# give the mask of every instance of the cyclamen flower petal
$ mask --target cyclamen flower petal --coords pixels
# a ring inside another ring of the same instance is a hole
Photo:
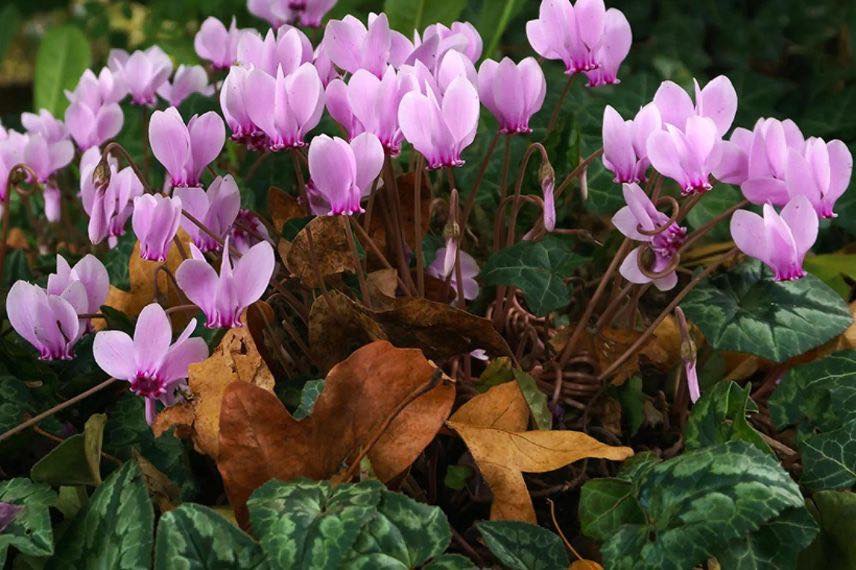
[[[324,107],[324,89],[315,67],[310,63],[304,63],[292,73],[286,76],[280,66],[275,78],[258,69],[251,70],[247,81],[248,89],[244,94],[247,105],[246,109],[252,122],[267,136],[267,148],[273,152],[287,148],[300,147],[304,145],[304,136],[319,123]]]
[[[229,328],[242,326],[241,315],[248,306],[260,299],[267,287],[274,270],[275,260],[272,246],[266,242],[261,242],[252,247],[232,266],[227,240],[223,252],[219,276],[205,259],[199,249],[191,245],[192,259],[184,260],[176,272],[176,280],[188,298],[202,310],[206,317],[206,326],[210,328]]]
[[[21,114],[21,120],[22,124],[29,134],[39,134],[50,144],[66,139],[68,135],[67,130],[63,122],[55,118],[49,111],[43,109],[37,114],[25,112]]]
[[[611,106],[607,105],[604,110],[603,127],[603,165],[615,175],[614,181],[620,183],[642,182],[646,180],[646,172],[650,163],[648,159],[647,142],[651,134],[661,130],[661,119],[658,109],[652,102],[639,111],[634,119],[625,121]]]
[[[673,125],[681,130],[685,130],[688,119],[694,116],[707,117],[715,123],[717,137],[721,138],[730,128],[736,115],[737,103],[737,94],[731,82],[727,77],[720,75],[712,80],[702,89],[694,79],[695,95],[695,105],[686,91],[675,83],[670,81],[663,82],[654,96],[654,103],[658,108],[664,123]]]
[[[353,73],[360,69],[364,69],[380,78],[389,63],[393,63],[393,47],[409,43],[400,33],[390,29],[387,15],[370,13],[367,26],[353,16],[348,15],[342,20],[332,20],[327,23],[323,40],[327,54],[335,65],[346,72]]]
[[[498,120],[501,133],[526,133],[531,132],[529,125],[530,118],[541,109],[546,95],[546,81],[543,73],[535,58],[527,57],[518,64],[506,57],[500,62],[485,60],[479,68],[478,77],[478,88],[480,101]]]
[[[270,241],[270,236],[268,230],[257,214],[249,210],[239,210],[238,215],[228,234],[231,243],[235,250],[242,254],[246,253],[252,246],[263,241]],[[248,232],[245,228],[251,229],[253,233]]]
[[[835,203],[847,189],[851,178],[853,163],[852,155],[846,145],[838,139],[826,143],[821,139],[812,137],[806,141],[804,154],[793,149],[789,149],[785,179],[788,195],[791,199],[797,196],[806,196],[819,217],[824,218],[836,217],[834,210]]]
[[[180,199],[184,209],[202,223],[212,232],[220,238],[225,237],[237,217],[240,207],[240,192],[234,179],[230,174],[223,177],[216,177],[206,192],[201,188],[177,188],[174,195]],[[181,224],[198,248],[203,252],[219,250],[221,246],[218,242],[187,219],[183,217]]]
[[[186,125],[175,107],[171,107],[164,111],[154,111],[149,126],[149,139],[153,153],[170,174],[172,186],[197,186],[203,171],[219,154],[225,142],[225,127],[219,115],[213,112],[208,112],[200,116],[194,115]]]
[[[64,297],[68,289],[76,283],[82,284],[85,292],[86,305],[80,308],[80,313],[98,313],[107,296],[110,286],[108,273],[102,262],[89,253],[71,267],[62,255],[57,254],[56,263],[56,273],[49,274],[46,291],[48,294]]]
[[[591,71],[606,63],[617,69],[614,61],[622,50],[617,47],[623,43],[623,36],[612,32],[607,39],[616,46],[606,49],[615,53],[609,57],[598,51],[605,40],[604,33],[607,21],[607,14],[603,0],[579,0],[573,5],[567,0],[543,0],[540,6],[539,18],[528,22],[526,28],[528,40],[535,51],[547,59],[564,61],[567,74]],[[598,61],[598,55],[604,62]]]
[[[237,62],[238,43],[243,32],[237,28],[234,16],[228,30],[221,21],[213,17],[208,17],[202,24],[194,39],[194,48],[197,55],[202,59],[210,62],[215,69],[227,69]]]
[[[101,152],[95,146],[86,151],[81,159],[80,168],[81,177],[80,181],[81,187],[80,196],[85,211],[90,217],[88,228],[89,239],[96,245],[106,238],[115,239],[125,233],[125,225],[133,210],[133,199],[143,194],[144,188],[130,166],[118,171],[118,164],[115,158],[109,157],[108,162],[111,174],[107,187],[100,190],[96,188],[93,179],[93,173],[101,159]]]
[[[0,138],[0,215],[7,196],[8,179],[12,169],[17,165],[23,162],[23,151],[27,141],[27,137],[19,133],[10,130],[5,132],[5,137]]]
[[[173,107],[177,107],[188,97],[195,92],[207,97],[214,94],[214,86],[208,84],[208,77],[203,67],[198,65],[194,66],[188,66],[180,65],[176,71],[172,83],[164,82],[157,91],[158,95],[168,102]]]
[[[248,112],[250,87],[249,80],[250,70],[241,67],[233,66],[230,70],[221,88],[220,99],[222,113],[232,133],[231,138],[236,141],[246,144],[253,148],[260,145],[264,136],[252,120]]]
[[[176,197],[171,198],[160,195],[145,194],[134,199],[134,207],[132,221],[132,226],[136,236],[140,243],[140,256],[144,259],[152,261],[166,261],[170,245],[177,232],[182,214],[182,203],[180,198]]]
[[[737,210],[731,218],[731,233],[736,246],[744,253],[763,262],[772,270],[777,281],[795,280],[804,276],[803,263],[806,254],[816,241],[819,223],[814,209],[810,201],[802,194],[790,199],[779,215],[770,203],[763,206],[763,217],[747,210]]]
[[[683,194],[704,193],[712,187],[709,180],[711,170],[718,161],[718,157],[715,152],[718,137],[715,123],[708,117],[692,116],[687,119],[683,132],[671,124],[666,124],[666,130],[653,133],[649,136],[646,147],[648,156],[654,168],[661,174],[676,181],[681,187]]]
[[[104,331],[97,333],[93,346],[93,355],[97,364],[104,372],[118,379],[128,381],[132,392],[146,399],[146,420],[152,424],[156,414],[156,404],[159,400],[167,406],[173,402],[175,391],[188,376],[188,366],[208,358],[208,347],[202,338],[189,338],[196,325],[195,318],[190,322],[175,342],[171,343],[172,332],[169,318],[160,305],[153,303],[144,308],[138,318],[133,339],[122,331]]]
[[[103,105],[94,110],[86,105],[78,102],[72,102],[66,110],[65,115],[65,120],[69,133],[80,150],[85,151],[91,148],[100,146],[117,135],[121,131],[124,120],[124,116],[120,106],[115,103]]]
[[[632,33],[629,22],[623,13],[616,9],[612,8],[606,11],[603,36],[594,56],[598,68],[584,72],[588,80],[587,87],[593,87],[619,83],[617,76],[619,67],[629,53],[632,43]]]
[[[307,36],[298,29],[287,26],[283,26],[276,31],[269,29],[264,38],[254,31],[249,30],[243,33],[238,45],[237,61],[244,67],[259,69],[272,76],[277,74],[277,69],[281,67],[285,75],[292,73],[303,64],[312,62],[314,56],[312,46]]]
[[[74,157],[74,147],[71,141],[66,139],[50,142],[41,133],[33,133],[26,136],[26,142],[23,147],[21,158],[36,174],[38,183],[46,183],[54,172],[68,165]]]
[[[60,295],[49,294],[40,287],[18,280],[10,289],[6,302],[6,309],[9,322],[16,332],[39,351],[40,360],[70,359],[74,357],[73,348],[82,331],[77,314],[86,312],[88,305],[86,291],[83,284],[78,281],[71,282]]]
[[[405,138],[426,158],[429,168],[435,169],[446,166],[460,166],[464,164],[460,154],[474,140],[478,124],[479,110],[479,100],[477,92],[467,79],[459,77],[451,83],[440,101],[431,89],[425,94],[415,91],[408,92],[402,100],[398,113],[399,123]]]
[[[169,57],[159,46],[153,46],[144,51],[138,50],[129,55],[125,50],[112,49],[108,58],[111,71],[115,74],[130,93],[134,104],[153,106],[156,102],[156,93],[163,83],[167,81],[172,72],[173,66]]]
[[[480,290],[476,277],[480,270],[476,261],[472,256],[458,248],[452,239],[448,239],[446,246],[438,249],[434,260],[426,269],[427,274],[441,280],[449,278],[451,290],[457,294],[457,276],[455,270],[455,260],[456,254],[460,256],[461,275],[465,300],[473,300],[477,298]]]
[[[618,211],[612,218],[613,225],[625,236],[636,241],[647,242],[654,257],[653,263],[648,272],[659,276],[652,278],[639,268],[641,248],[633,249],[623,261],[619,269],[620,274],[630,282],[640,284],[653,283],[659,290],[671,290],[677,283],[677,276],[674,270],[662,275],[670,265],[686,238],[686,228],[673,223],[658,233],[651,235],[654,230],[663,228],[669,221],[669,217],[658,210],[651,200],[637,184],[623,184],[623,195],[627,205]]]
[[[384,159],[383,149],[377,137],[370,133],[363,133],[355,138],[349,143],[337,137],[333,138],[326,135],[320,135],[314,138],[309,147],[308,157],[310,181],[307,187],[313,212],[318,215],[348,215],[363,212],[360,202],[370,192],[372,183],[380,173]]]

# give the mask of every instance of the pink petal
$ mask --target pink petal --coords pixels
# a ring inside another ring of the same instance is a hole
[[[384,158],[384,150],[379,140],[374,134],[368,133],[363,133],[355,138],[350,144],[354,155],[356,166],[355,181],[358,187],[364,194],[370,191],[371,184],[378,176],[383,166]]]
[[[785,204],[789,198],[787,187],[783,181],[772,178],[753,178],[747,180],[741,185],[741,189],[745,198],[755,204],[761,205],[768,202],[779,206]]]
[[[691,99],[684,89],[675,83],[670,81],[665,81],[660,86],[654,96],[653,102],[658,108],[662,118],[663,122],[672,124],[682,130],[687,118],[694,114],[695,110]]]
[[[465,78],[459,77],[450,84],[444,95],[442,103],[442,112],[446,125],[457,143],[461,145],[461,149],[469,145],[474,139],[478,125],[479,113],[479,101],[477,92],[470,82]]]
[[[814,244],[817,238],[819,224],[817,215],[812,205],[804,196],[798,195],[787,203],[781,212],[781,217],[789,227],[793,236],[798,258],[802,260],[806,253]]]
[[[733,214],[730,224],[730,232],[735,245],[745,254],[765,262],[769,257],[767,233],[764,219],[756,214],[746,210],[738,210]]]
[[[275,259],[273,249],[269,243],[265,241],[257,244],[250,248],[237,262],[234,269],[234,279],[239,306],[246,307],[259,300],[267,288],[275,267]]]
[[[847,146],[841,141],[836,139],[829,142],[827,146],[829,155],[830,173],[831,173],[829,187],[825,197],[828,202],[833,203],[848,189],[852,173],[853,163],[853,158],[851,153]]]
[[[736,114],[737,106],[737,94],[730,80],[725,75],[720,75],[708,83],[701,91],[701,96],[697,103],[699,114],[712,119],[716,125],[718,137],[722,137],[730,128]]]
[[[620,274],[631,283],[640,284],[646,284],[651,282],[651,279],[645,275],[639,270],[638,263],[638,257],[640,252],[640,248],[635,248],[625,257],[619,269]]]
[[[114,378],[131,381],[136,375],[136,369],[133,357],[134,351],[134,344],[132,340],[126,333],[119,331],[101,331],[96,334],[93,345],[93,355],[96,362],[103,371]]]
[[[155,111],[152,115],[149,127],[149,140],[153,154],[175,180],[183,177],[184,168],[190,159],[191,142],[188,130],[178,112],[173,106],[165,111]]]
[[[204,313],[209,314],[213,308],[218,282],[217,272],[204,260],[189,259],[182,262],[175,274],[178,284],[189,300],[202,309]]]
[[[163,308],[158,303],[151,303],[142,309],[137,321],[133,341],[136,367],[138,371],[154,373],[159,367],[170,345],[172,334],[170,322]],[[130,360],[130,354],[126,353],[125,359]]]
[[[200,116],[191,119],[188,125],[188,130],[191,142],[192,158],[194,180],[198,181],[204,169],[215,160],[222,150],[225,142],[225,127],[222,119],[216,112],[208,112]]]

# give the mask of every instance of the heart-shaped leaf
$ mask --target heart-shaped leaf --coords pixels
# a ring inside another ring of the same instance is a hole
[[[0,533],[0,565],[4,564],[9,546],[14,547],[23,554],[35,556],[46,556],[52,554],[54,549],[54,540],[49,511],[49,507],[56,501],[56,495],[47,485],[34,483],[23,477],[0,482],[0,503],[8,503],[16,506],[16,513]]]

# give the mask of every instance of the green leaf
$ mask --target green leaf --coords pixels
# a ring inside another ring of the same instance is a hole
[[[850,292],[850,285],[845,281],[844,277],[852,278],[856,277],[856,254],[828,254],[806,257],[804,264],[805,270],[819,278],[845,299],[848,299]]]
[[[619,528],[623,524],[644,524],[645,520],[643,511],[636,500],[632,483],[624,479],[612,478],[599,478],[587,482],[582,486],[579,508],[579,515],[582,532],[587,536],[602,541],[608,540]]]
[[[362,529],[373,516],[381,499],[382,485],[376,481],[368,481],[358,485],[340,485],[334,489],[327,481],[312,481],[301,479],[289,482],[271,481],[254,491],[247,504],[253,529],[273,566],[281,568],[296,568],[339,569],[355,542]]]
[[[513,366],[509,357],[500,357],[490,361],[483,372],[480,375],[476,384],[476,389],[481,393],[485,392],[494,386],[505,383],[514,379]]]
[[[637,569],[678,570],[690,568],[721,551],[725,545],[745,537],[787,510],[802,507],[803,499],[798,487],[774,458],[746,442],[734,441],[689,452],[657,464],[646,461],[643,469],[637,469],[633,481],[633,496],[644,513],[644,522],[638,521],[638,511],[629,511],[635,519],[624,521],[604,542],[601,549],[607,567],[612,570]],[[615,527],[617,520],[601,517],[604,522],[594,530],[600,533]],[[611,494],[620,497],[618,485]]]
[[[451,531],[445,515],[439,507],[422,504],[401,494],[384,491],[376,514],[363,528],[354,545],[352,554],[348,557],[347,564],[348,568],[363,568],[367,570],[381,567],[386,568],[416,569],[428,560],[443,553],[448,547],[451,540]]]
[[[792,368],[784,377],[769,401],[771,418],[779,430],[795,425],[797,429],[797,446],[802,455],[803,471],[801,483],[813,490],[848,488],[856,484],[856,350],[838,352],[819,361]]]
[[[49,508],[56,500],[56,494],[46,485],[34,483],[24,478],[14,478],[0,483],[0,502],[23,505],[24,509],[20,511],[0,535],[0,568],[4,564],[9,546],[13,546],[21,553],[34,556],[48,556],[54,552],[54,540],[50,517]]]
[[[491,286],[502,285],[518,287],[523,293],[529,308],[535,315],[543,316],[554,310],[564,307],[570,302],[570,288],[563,280],[570,276],[574,268],[582,263],[583,258],[571,251],[568,242],[556,236],[551,235],[538,242],[523,241],[497,252],[490,257],[481,273],[481,277],[486,285]]]
[[[809,545],[819,531],[817,525],[805,507],[785,510],[782,515],[771,521],[762,525],[759,529],[737,541],[729,543],[716,557],[722,568],[730,570],[790,570],[796,568],[798,554]]]
[[[627,419],[628,424],[631,436],[635,435],[643,424],[645,418],[644,411],[645,397],[643,391],[643,382],[641,376],[633,376],[616,390],[616,396],[622,407],[623,414]]]
[[[61,119],[68,104],[63,91],[74,89],[81,75],[92,63],[91,50],[86,35],[78,28],[69,24],[47,30],[43,37],[36,56],[34,84],[34,109],[46,109]]]
[[[7,4],[0,12],[0,22],[3,22],[3,26],[0,29],[0,61],[3,60],[10,45],[16,34],[20,32],[21,28],[21,14],[17,7],[13,4]]]
[[[422,568],[425,570],[477,570],[477,567],[468,559],[462,555],[454,554],[444,554],[434,559]]]
[[[164,514],[158,525],[154,569],[159,570],[169,570],[180,568],[214,570],[212,569],[228,570],[233,568],[250,569],[268,567],[260,546],[253,539],[210,508],[195,504],[186,503],[175,509]]]
[[[0,434],[13,428],[21,422],[25,413],[34,411],[32,398],[24,383],[13,376],[8,375],[0,376]]]
[[[844,331],[853,322],[849,310],[839,295],[814,276],[808,275],[796,281],[776,282],[772,279],[771,272],[758,261],[751,261],[740,265],[727,272],[708,279],[691,292],[681,306],[688,318],[697,324],[714,348],[751,353],[776,362],[782,362],[818,346]]]
[[[465,465],[451,465],[447,467],[444,479],[444,485],[449,488],[455,490],[462,490],[466,485],[467,481],[473,473],[473,469]]]
[[[851,570],[856,567],[856,543],[853,539],[856,534],[856,494],[848,491],[821,491],[813,494],[812,501],[816,513],[815,517],[820,525],[820,532],[811,546],[800,555],[799,568],[806,570],[814,570],[820,568],[827,570]]]
[[[499,560],[503,567],[512,570],[566,570],[569,564],[568,555],[560,538],[554,533],[541,527],[527,523],[515,521],[482,521],[476,525],[490,551]]]
[[[772,452],[761,436],[747,421],[748,414],[758,412],[756,404],[750,399],[751,385],[742,388],[734,382],[718,382],[711,390],[705,392],[693,408],[685,428],[685,448],[691,450],[732,441],[745,441],[768,453]]]
[[[95,414],[88,419],[85,425],[84,433],[72,435],[66,439],[36,463],[31,470],[30,476],[35,481],[47,483],[56,486],[68,485],[72,486],[79,485],[97,486],[101,483],[100,464],[103,433],[107,418],[105,414]]]
[[[424,28],[431,24],[437,23],[450,24],[459,18],[467,4],[467,0],[385,0],[383,11],[388,15],[390,27],[403,33],[406,37],[411,38],[414,30],[421,32]]]
[[[154,513],[140,469],[134,461],[128,461],[108,478],[95,492],[87,506],[74,520],[57,545],[56,554],[48,563],[48,568],[62,569],[77,568],[146,569],[151,567],[153,540]]]
[[[481,8],[474,23],[478,31],[484,40],[483,58],[491,57],[495,52],[510,21],[520,12],[524,5],[523,0],[483,0]]]
[[[742,193],[736,188],[729,185],[720,184],[709,192],[705,193],[699,201],[687,215],[687,221],[693,230],[698,229],[742,200]],[[726,217],[715,226],[706,237],[713,241],[725,241],[730,240],[729,218]]]
[[[300,403],[293,415],[295,419],[300,420],[310,415],[316,401],[324,388],[324,379],[308,380],[301,391]]]
[[[518,369],[514,369],[513,374],[524,397],[528,405],[532,417],[537,428],[541,430],[551,430],[553,425],[552,414],[547,405],[547,397],[540,389],[532,376]]]

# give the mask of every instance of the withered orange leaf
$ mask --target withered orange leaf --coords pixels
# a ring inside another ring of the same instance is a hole
[[[271,392],[276,381],[259,353],[256,345],[246,327],[230,329],[210,357],[189,367],[188,385],[192,394],[191,402],[168,408],[158,415],[153,425],[153,430],[157,436],[174,426],[179,437],[190,435],[197,450],[216,459],[219,451],[219,436],[220,410],[224,391],[230,383],[245,383],[257,386],[262,390]]]
[[[378,478],[385,482],[404,471],[431,441],[442,426],[454,403],[455,389],[448,379],[411,401],[420,388],[427,386],[439,371],[419,350],[397,348],[384,341],[377,341],[361,348],[331,370],[310,416],[301,421],[295,420],[273,394],[250,384],[235,381],[225,388],[220,415],[220,443],[217,461],[229,498],[240,520],[246,515],[245,503],[252,491],[272,478],[288,480],[303,476],[315,479],[328,479],[350,464],[372,443],[367,455]]]
[[[282,232],[283,227],[286,222],[292,219],[303,217],[307,215],[306,209],[299,203],[297,199],[279,188],[271,185],[268,189],[267,202],[268,208],[274,227],[278,232]]]
[[[525,432],[528,415],[520,412],[528,409],[516,382],[510,382],[495,387],[467,402],[447,422],[463,439],[493,494],[491,520],[518,520],[535,523],[536,519],[534,508],[522,474],[552,471],[583,458],[599,458],[622,460],[634,454],[631,448],[609,446],[581,432],[536,430]]]
[[[357,270],[346,231],[352,231],[345,224],[346,220],[340,216],[319,216],[312,219],[296,236],[286,254],[285,261],[288,270],[308,287],[317,288],[321,286],[317,276],[322,279],[345,272],[353,272]],[[312,246],[310,251],[310,233]]]
[[[578,559],[571,563],[569,570],[603,570],[603,566],[596,562],[590,560]]]

